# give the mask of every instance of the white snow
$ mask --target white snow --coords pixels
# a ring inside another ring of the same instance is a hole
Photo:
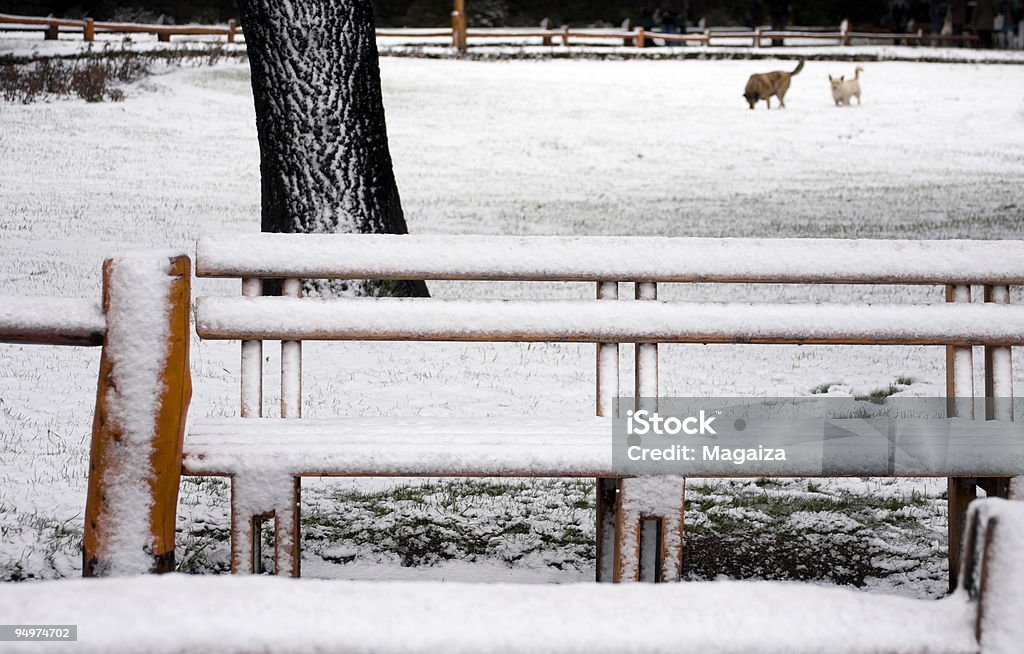
[[[1021,555],[1024,550],[1024,505],[1019,502],[976,502],[971,511],[981,522],[976,547],[983,549],[980,565],[974,570],[975,580],[980,586],[980,638],[983,651],[1001,654],[1011,654],[1019,651],[1024,640],[1024,622],[1020,617],[1024,611],[1024,560]],[[986,530],[991,531],[990,541],[984,537]]]
[[[611,237],[516,237],[449,235],[354,235],[232,234],[201,238],[197,246],[197,274],[201,276],[333,278],[349,279],[361,277],[491,280],[795,282],[866,283],[1024,283],[1024,241],[959,241],[840,239],[742,239]]]
[[[337,472],[348,475],[409,476],[446,473],[455,476],[530,476],[595,476],[612,471],[611,419],[569,417],[505,419],[474,418],[458,419],[434,418],[369,418],[305,419],[283,423],[277,419],[211,419],[196,422],[187,436],[183,468],[192,474],[214,473],[248,475],[327,473]]]
[[[55,332],[65,336],[85,340],[102,340],[102,336],[105,331],[105,319],[100,302],[96,300],[61,298],[29,298],[13,296],[0,296],[0,340],[17,335],[22,336],[29,334],[44,335]]]
[[[105,550],[98,552],[100,574],[128,575],[148,572],[152,566],[153,539],[149,517],[153,499],[150,485],[154,475],[151,458],[167,351],[169,325],[168,304],[171,283],[170,260],[166,253],[138,252],[114,258],[110,277],[107,340],[104,353],[111,366],[111,379],[106,398],[108,432],[119,436],[108,444],[105,460],[100,464],[104,470],[102,507]]]
[[[851,62],[810,61],[794,82],[784,111],[749,111],[740,95],[749,73],[793,66],[780,61],[435,61],[385,57],[381,63],[390,142],[406,216],[414,234],[597,235],[979,239],[1024,238],[1020,191],[1024,168],[1018,144],[1024,141],[1024,65],[865,63],[863,108],[834,108],[826,75],[853,72]],[[89,104],[71,99],[31,105],[0,104],[0,294],[98,298],[102,259],[127,250],[169,246],[190,251],[201,234],[259,231],[259,158],[247,66],[223,61],[219,65],[176,69],[128,88],[124,103]],[[594,345],[305,343],[304,416],[502,416],[594,413]],[[0,573],[5,579],[80,575],[80,534],[99,349],[4,346],[0,346]],[[683,396],[801,395],[825,383],[848,394],[866,394],[906,375],[915,381],[900,394],[934,396],[944,393],[943,347],[830,347],[661,345],[659,349],[662,393]],[[883,565],[905,571],[866,578],[868,588],[925,596],[944,594],[944,483],[928,480],[816,479],[817,488],[861,497],[922,498],[929,513],[911,542],[905,527],[874,532],[888,543]],[[398,556],[378,554],[363,542],[344,541],[361,552],[350,564],[320,559],[308,545],[303,573],[345,578],[459,578],[549,581],[593,578],[586,562],[552,565],[558,554],[462,561],[405,569]],[[943,292],[933,287],[661,284],[661,299],[742,302],[940,303]],[[214,571],[226,563],[225,547],[202,534],[222,534],[227,527],[227,491],[213,480],[187,480],[180,499],[180,556],[201,551],[200,571]],[[239,415],[238,344],[193,340],[194,417]],[[440,299],[532,298],[593,299],[594,284],[433,282],[430,291]],[[304,481],[303,508],[339,506],[333,491],[391,489],[392,481]],[[700,482],[690,494],[725,504],[738,487],[761,494],[756,485]],[[899,56],[1010,57],[1017,53],[898,48]],[[80,48],[80,41],[43,42],[39,36],[16,47],[0,36],[4,52]],[[237,295],[238,281],[197,279],[196,295]],[[620,346],[622,393],[632,394],[633,351]],[[1013,348],[1014,390],[1024,393],[1024,349]],[[280,402],[277,379],[268,374],[264,390],[269,416]],[[781,491],[794,498],[806,496],[806,482],[786,481]],[[268,370],[279,364],[279,348],[268,344],[263,353]],[[1012,287],[1011,301],[1021,304],[1020,287]],[[693,509],[690,525],[706,515]]]
[[[962,343],[973,344],[1019,344],[1024,342],[1024,307],[1017,305],[964,305],[954,304],[908,305],[811,304],[636,302],[605,302],[573,300],[507,301],[397,299],[393,298],[317,299],[228,297],[197,300],[197,333],[204,338],[234,339],[315,340],[563,341],[580,342],[744,343],[748,342],[926,344]],[[656,396],[655,385],[640,394]],[[651,369],[656,369],[656,360],[650,356]]]
[[[74,580],[6,585],[0,596],[0,613],[8,623],[77,623],[79,640],[74,646],[58,643],[22,643],[6,649],[17,652],[150,653],[296,652],[411,653],[443,652],[477,654],[496,652],[565,653],[672,652],[794,654],[888,652],[975,653],[974,606],[963,592],[941,601],[925,601],[795,584],[736,582],[620,586],[583,584],[536,586],[497,584],[366,582],[347,582],[250,577],[193,577],[167,575],[129,579]]]
[[[278,419],[219,418],[195,420],[185,441],[183,469],[190,474],[285,476],[297,475],[384,476],[561,476],[582,477],[619,476],[612,464],[612,419],[574,416],[481,418],[377,417],[306,418],[300,421],[282,421]],[[994,421],[973,422],[960,417],[947,424],[949,455],[932,456],[922,453],[920,439],[936,432],[935,425],[908,423],[901,435],[900,450],[893,462],[897,470],[911,475],[952,476],[1016,474],[1024,467],[1024,447],[1018,431]],[[766,443],[775,443],[786,448],[785,460],[745,457],[743,461],[702,455],[695,463],[683,464],[691,476],[723,475],[744,477],[821,475],[824,452],[820,437],[819,420],[758,424],[757,435]],[[829,467],[841,475],[886,474],[890,462],[865,456],[858,446],[874,452],[879,443],[868,438],[846,444],[847,449],[827,451]],[[666,507],[674,504],[658,490],[633,498],[637,507]],[[849,419],[850,430],[858,428],[858,419]],[[832,424],[842,426],[847,419],[836,419]],[[700,445],[714,446],[714,441],[700,441]],[[989,444],[986,448],[975,447],[979,441]]]

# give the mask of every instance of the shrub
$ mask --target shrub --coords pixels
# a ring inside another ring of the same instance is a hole
[[[125,97],[124,90],[110,86],[112,82],[129,83],[137,80],[149,73],[149,65],[144,59],[133,53],[127,53],[121,56],[111,57],[92,56],[68,63],[59,59],[43,59],[26,65],[8,64],[0,68],[0,97],[9,102],[31,103],[40,99],[76,95],[88,102],[123,101]]]

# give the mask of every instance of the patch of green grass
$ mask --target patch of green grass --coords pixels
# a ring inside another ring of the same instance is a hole
[[[839,584],[862,586],[870,579],[885,577],[906,563],[939,577],[945,572],[932,544],[936,539],[934,528],[922,523],[920,514],[943,518],[941,501],[917,492],[897,496],[847,491],[810,479],[802,492],[800,480],[793,480],[789,490],[767,489],[757,483],[740,482],[725,487],[692,485],[688,490],[690,512],[704,516],[702,520],[691,520],[686,530],[685,573],[687,579],[714,579],[722,575],[734,578],[816,581],[828,581]]]
[[[526,480],[512,483],[492,480],[451,480],[440,482],[398,486],[383,491],[369,492],[338,487],[312,503],[302,517],[304,549],[323,551],[340,546],[358,551],[361,557],[397,557],[402,567],[429,565],[448,560],[498,559],[511,564],[529,555],[547,556],[561,566],[586,567],[595,555],[593,516],[593,482],[585,480]]]
[[[893,494],[888,482],[849,486],[822,479],[763,479],[716,481],[691,480],[687,488],[684,566],[686,579],[734,578],[823,581],[857,586],[914,568],[916,584],[921,579],[939,589],[944,583],[944,505],[937,492],[930,495],[915,491]],[[341,566],[359,562],[410,567],[427,567],[447,561],[498,561],[510,566],[545,566],[576,570],[592,569],[596,553],[594,523],[594,485],[589,480],[469,480],[431,481],[367,491],[336,483],[303,491],[302,537],[304,554]],[[227,524],[190,523],[178,536],[178,570],[184,572],[223,572],[228,571]],[[227,496],[224,480],[195,479],[188,484],[210,484],[208,491]],[[271,543],[265,538],[264,557],[269,568]]]
[[[866,395],[855,396],[854,399],[860,401],[868,401],[877,404],[884,404],[887,398],[892,396],[902,391],[913,383],[913,378],[906,376],[899,376],[894,383],[888,385],[888,387],[877,389]]]

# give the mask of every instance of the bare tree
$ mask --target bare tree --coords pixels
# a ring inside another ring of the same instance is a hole
[[[279,0],[238,0],[250,64],[261,156],[262,230],[266,232],[311,233],[407,233],[407,228],[393,171],[386,130],[371,0],[304,0],[298,3]],[[424,281],[409,281],[375,287],[391,294],[424,296],[428,294]],[[331,288],[324,284],[318,287],[322,292]]]

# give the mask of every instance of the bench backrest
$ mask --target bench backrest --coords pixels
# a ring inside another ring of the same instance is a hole
[[[242,340],[242,416],[261,415],[261,340],[282,340],[282,415],[292,417],[300,415],[300,341],[310,340],[560,341],[598,343],[598,414],[607,416],[617,389],[617,343],[638,342],[637,396],[657,397],[657,343],[902,344],[948,345],[948,396],[974,398],[971,345],[987,345],[986,395],[1012,397],[1009,347],[1024,342],[1024,307],[1009,306],[1009,286],[1024,284],[1024,242],[813,239],[726,239],[635,237],[555,237],[259,234],[202,238],[197,245],[197,276],[242,278],[242,298],[199,298],[196,329],[202,338]],[[618,282],[635,282],[637,299],[656,300],[658,282],[944,285],[947,302],[959,304],[901,305],[602,302],[570,300],[548,301],[485,301],[370,298],[309,301],[300,300],[301,279],[391,279],[595,282],[598,300],[618,299]],[[261,279],[284,279],[284,297],[261,297]],[[971,304],[971,285],[983,285],[985,304]]]

